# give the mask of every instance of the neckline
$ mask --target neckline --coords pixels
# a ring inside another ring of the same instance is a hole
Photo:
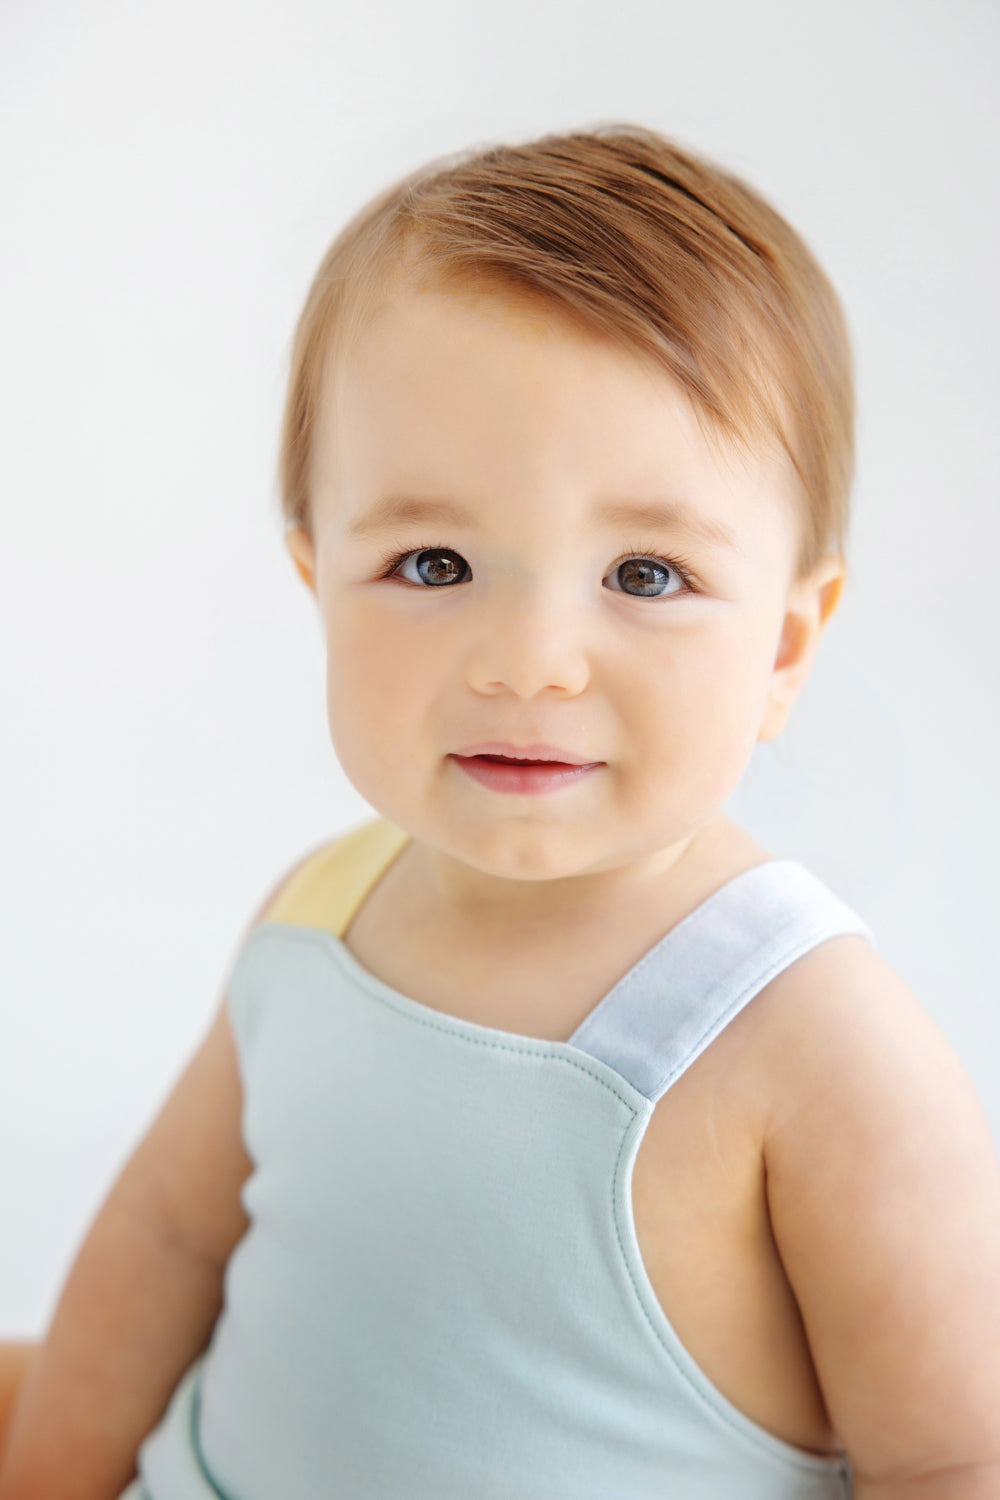
[[[285,927],[318,938],[357,984],[425,1022],[496,1044],[567,1050],[593,1057],[579,1042],[580,1035],[598,1023],[598,1013],[613,1010],[618,999],[631,987],[640,971],[666,948],[685,939],[696,926],[703,922],[717,904],[731,898],[736,888],[760,879],[763,872],[800,868],[796,860],[768,858],[728,879],[656,939],[594,1004],[567,1039],[539,1036],[474,1021],[423,1002],[379,978],[348,948],[343,935],[379,881],[412,840],[409,835],[389,854],[365,885],[336,933],[330,928],[281,920],[262,923],[265,928]]]

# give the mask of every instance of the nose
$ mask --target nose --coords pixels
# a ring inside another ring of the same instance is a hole
[[[468,683],[475,691],[487,695],[510,693],[525,700],[547,693],[568,698],[580,694],[590,681],[591,667],[586,637],[586,625],[580,601],[569,601],[564,592],[547,588],[543,579],[535,579],[516,588],[501,590],[484,608],[473,632],[471,626],[466,665]]]

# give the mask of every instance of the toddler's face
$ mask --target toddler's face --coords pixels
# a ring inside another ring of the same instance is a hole
[[[316,589],[327,641],[329,715],[334,747],[349,778],[371,805],[424,843],[485,873],[532,880],[595,872],[675,854],[719,811],[738,781],[757,739],[776,733],[806,671],[822,618],[839,586],[832,572],[824,593],[792,582],[799,534],[792,472],[783,457],[742,454],[706,440],[689,401],[664,373],[551,313],[495,293],[402,290],[377,316],[328,382],[313,453],[314,545],[303,532],[290,533],[289,546]],[[519,753],[549,766],[509,769],[487,756]]]

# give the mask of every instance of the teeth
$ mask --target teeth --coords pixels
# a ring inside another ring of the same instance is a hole
[[[497,754],[489,754],[478,757],[496,763],[523,766],[527,767],[534,766],[548,766],[562,764],[559,762],[527,758],[502,756]]]

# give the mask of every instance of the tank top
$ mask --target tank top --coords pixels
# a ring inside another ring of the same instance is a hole
[[[800,863],[771,860],[732,879],[666,934],[604,997],[565,1044],[494,1029],[437,1011],[379,982],[340,941],[356,908],[408,839],[381,819],[323,848],[299,868],[237,955],[228,996],[244,1092],[243,1132],[254,1168],[242,1192],[250,1225],[226,1267],[223,1309],[208,1348],[183,1378],[162,1421],[140,1450],[139,1478],[126,1494],[148,1500],[598,1500],[845,1500],[851,1488],[848,1460],[807,1453],[773,1436],[734,1407],[707,1379],[675,1334],[643,1268],[631,1212],[631,1169],[655,1104],[742,1008],[789,963],[832,935],[869,932],[860,919]]]

